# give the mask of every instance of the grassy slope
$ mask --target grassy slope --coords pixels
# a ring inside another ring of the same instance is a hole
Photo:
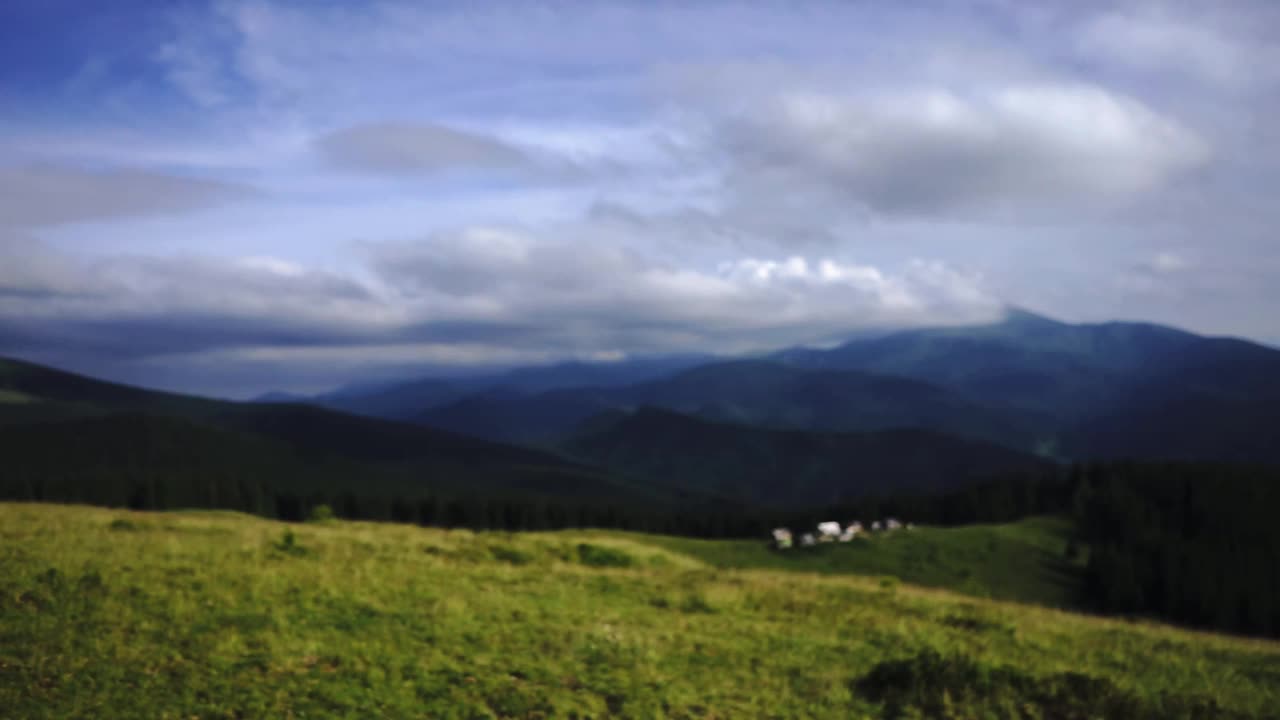
[[[922,527],[858,540],[848,544],[821,545],[811,549],[797,548],[788,552],[776,552],[762,542],[733,540],[705,540],[660,536],[634,536],[637,540],[697,558],[711,565],[727,569],[786,569],[828,574],[889,575],[914,584],[950,589],[978,596],[1037,603],[1062,608],[1073,607],[1076,567],[1063,559],[1070,528],[1068,520],[1057,518],[1032,518],[1016,523],[1001,525],[975,525],[957,528]]]
[[[970,657],[981,677],[1042,679],[1077,670],[1160,717],[1169,698],[1196,697],[1241,716],[1264,717],[1280,704],[1280,645],[1119,621],[1111,621],[903,586],[886,588],[873,580],[765,570],[726,570],[631,537],[595,533],[485,534],[354,523],[294,526],[295,544],[283,543],[284,525],[229,513],[140,514],[84,507],[0,504],[0,707],[14,717],[767,717],[851,717],[888,715],[866,678],[879,664],[879,684],[892,686],[894,662],[930,650]],[[960,708],[957,718],[980,713]]]

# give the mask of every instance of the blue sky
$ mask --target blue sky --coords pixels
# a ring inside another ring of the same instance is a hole
[[[924,3],[608,2],[81,2],[9,0],[0,14],[0,352],[144,384],[239,397],[267,389],[320,390],[353,379],[577,358],[614,358],[653,352],[736,352],[833,339],[865,329],[988,321],[1012,303],[1071,321],[1139,319],[1274,342],[1280,340],[1276,203],[1280,134],[1270,121],[1280,109],[1280,9],[1268,2],[1029,3],[995,0]]]

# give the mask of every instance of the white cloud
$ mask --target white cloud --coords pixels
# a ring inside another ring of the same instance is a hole
[[[1160,252],[1155,255],[1151,262],[1152,269],[1158,272],[1165,273],[1172,273],[1187,269],[1191,264],[1187,259],[1178,254],[1170,252]]]
[[[1280,71],[1276,66],[1280,56],[1274,45],[1274,22],[1280,21],[1280,14],[1260,3],[1205,3],[1197,5],[1178,5],[1146,2],[1119,8],[1094,17],[1085,22],[1077,40],[1080,54],[1095,61],[1102,59],[1139,71],[1177,73],[1220,88],[1233,90],[1280,79]]]
[[[854,203],[887,215],[970,215],[1014,218],[1080,210],[1081,206],[1108,205],[1156,189],[1208,160],[1208,148],[1194,133],[1136,101],[1091,85],[1001,86],[967,94],[940,89],[899,90],[868,94],[786,93],[754,115],[732,118],[720,135],[734,181],[748,204],[782,190],[820,195],[830,204]]]
[[[474,228],[417,242],[383,246],[375,252],[375,269],[396,291],[401,301],[438,317],[521,327],[541,342],[564,343],[567,336],[575,350],[608,347],[631,351],[741,349],[804,341],[867,327],[976,321],[997,315],[1001,304],[982,289],[982,278],[957,272],[939,263],[913,262],[897,273],[832,258],[789,257],[781,259],[741,257],[707,268],[684,266],[652,257],[625,244],[606,244],[557,239],[593,236],[591,226],[551,228],[544,237],[513,229]],[[663,337],[680,337],[682,346],[663,345]]]

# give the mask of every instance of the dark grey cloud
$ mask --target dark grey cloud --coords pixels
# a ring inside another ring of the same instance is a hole
[[[316,148],[328,160],[340,168],[362,172],[386,174],[430,173],[448,170],[509,169],[526,165],[528,160],[519,149],[495,138],[431,123],[375,123],[349,127],[326,134],[315,141]]]
[[[138,216],[180,213],[243,199],[254,194],[250,188],[221,182],[132,169],[91,170],[63,165],[0,166],[0,228],[17,228]]]

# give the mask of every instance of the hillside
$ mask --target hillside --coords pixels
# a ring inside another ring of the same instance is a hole
[[[342,411],[391,419],[407,419],[471,395],[495,392],[540,393],[563,389],[593,387],[614,387],[642,382],[668,375],[708,362],[710,357],[695,355],[678,355],[634,358],[616,362],[567,362],[517,368],[503,372],[455,377],[428,377],[363,385],[352,385],[311,398],[296,399]]]
[[[1100,458],[1131,457],[1179,459],[1228,459],[1252,462],[1280,463],[1280,351],[1239,340],[1216,338],[1203,340],[1179,353],[1163,358],[1101,410],[1068,428],[1064,434],[1065,444],[1081,455]]]
[[[863,431],[916,426],[1031,450],[1036,439],[1023,414],[995,411],[927,382],[853,371],[805,371],[763,361],[734,361],[701,366],[660,380],[620,387],[570,389],[538,394],[494,392],[471,396],[423,414],[419,419],[427,425],[488,438],[512,441],[546,441],[562,437],[587,418],[607,410],[654,406],[711,420],[778,428]]]
[[[289,526],[229,513],[142,514],[77,507],[4,504],[0,517],[0,707],[24,719],[79,716],[402,717],[942,717],[1009,716],[1136,718],[1266,718],[1280,703],[1280,646],[1139,623],[1106,620],[861,578],[763,570],[726,570],[662,544],[600,533],[484,534],[353,523]]]
[[[847,501],[861,496],[937,492],[964,486],[977,480],[1022,472],[1042,474],[1050,465],[1041,459],[993,445],[922,430],[908,429],[861,433],[832,433],[778,430],[707,421],[651,407],[636,412],[595,419],[561,447],[574,456],[627,475],[733,497],[771,507],[790,505],[815,507]]]
[[[356,495],[384,505],[396,496],[414,501],[429,494],[541,495],[589,500],[665,502],[688,495],[658,486],[642,487],[620,483],[598,471],[548,453],[500,444],[409,424],[349,415],[306,405],[235,403],[159,392],[109,383],[28,363],[0,359],[0,389],[8,400],[0,405],[0,442],[9,470],[0,482],[0,496],[13,499],[54,498],[66,501],[170,507],[179,502],[244,510],[271,509],[271,498],[280,493],[314,496]]]
[[[81,375],[14,359],[0,357],[0,391],[21,402],[0,402],[0,425],[40,420],[65,419],[118,411],[133,411],[184,417],[202,417],[230,404],[214,400],[140,388],[99,380]]]
[[[883,534],[866,535],[849,543],[822,544],[789,552],[777,552],[758,540],[707,540],[656,535],[630,536],[636,541],[692,557],[717,568],[731,570],[770,570],[837,575],[889,576],[914,585],[948,589],[962,594],[1069,609],[1080,607],[1079,586],[1082,562],[1065,560],[1064,552],[1073,531],[1069,520],[1058,517],[1036,517],[1005,524],[979,524],[948,528],[926,526]]]
[[[771,359],[797,368],[885,373],[933,383],[988,406],[1030,412],[1044,421],[1038,426],[1047,443],[1065,458],[1110,458],[1121,457],[1280,462],[1280,351],[1242,340],[1203,337],[1171,328],[1143,323],[1067,324],[1015,309],[1001,322],[983,326],[910,330],[870,339],[858,339],[832,349],[794,349],[775,354]]]

